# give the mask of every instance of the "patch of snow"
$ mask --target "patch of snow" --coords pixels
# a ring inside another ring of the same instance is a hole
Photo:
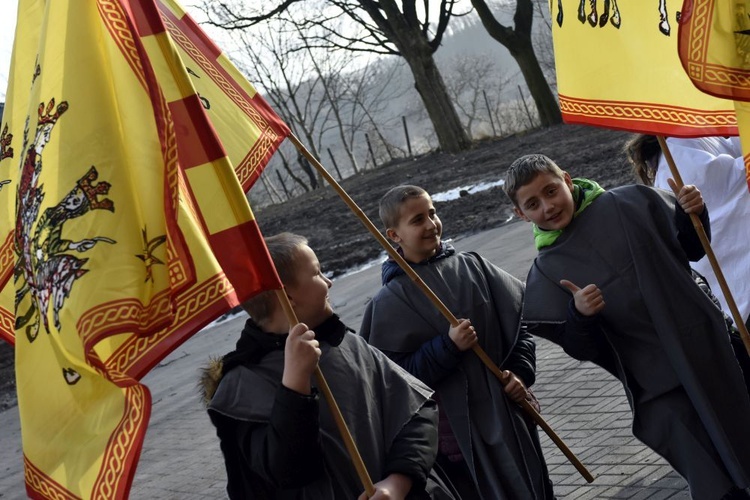
[[[388,257],[387,252],[383,251],[378,257],[358,266],[356,266],[345,271],[334,279],[330,278],[330,274],[328,274],[329,279],[333,279],[333,280],[359,273],[372,267],[381,265]]]
[[[503,179],[497,181],[489,182],[485,182],[471,186],[462,186],[443,192],[431,195],[432,200],[435,202],[444,202],[459,199],[461,190],[466,190],[469,194],[473,194],[479,192],[498,186],[502,186],[504,183]]]

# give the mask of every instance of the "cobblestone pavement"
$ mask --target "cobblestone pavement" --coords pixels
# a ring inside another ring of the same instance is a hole
[[[590,485],[586,482],[547,436],[542,433],[542,442],[557,496],[562,500],[606,499],[610,498],[639,500],[690,499],[686,484],[664,461],[641,444],[630,434],[631,415],[620,383],[602,369],[572,359],[551,343],[541,340],[538,344],[538,373],[535,391],[542,404],[542,413],[546,420],[596,478]],[[153,396],[152,416],[131,492],[131,499],[165,499],[188,500],[224,498],[225,472],[215,433],[199,400],[196,387],[198,369],[209,356],[219,356],[232,348],[244,321],[244,317],[237,317],[202,331],[176,350],[143,379]],[[476,250],[522,280],[534,255],[529,226],[513,223],[501,228],[482,233],[454,242],[459,250]],[[25,498],[18,408],[14,407],[0,414],[0,500]],[[379,266],[336,279],[331,294],[334,307],[347,324],[357,328],[366,302],[379,286]]]

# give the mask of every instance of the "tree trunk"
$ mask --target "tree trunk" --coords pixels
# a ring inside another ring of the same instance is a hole
[[[399,2],[392,0],[382,0],[378,2],[359,0],[358,4],[366,11],[392,44],[397,47],[399,55],[405,59],[411,70],[415,81],[415,86],[420,95],[436,133],[441,149],[446,152],[455,153],[467,149],[472,145],[462,125],[432,55],[438,46],[448,20],[447,16],[441,19],[436,29],[439,34],[430,43],[426,35],[430,30],[416,20],[415,0]],[[403,5],[404,13],[398,9]],[[440,3],[443,10],[444,4]]]
[[[538,62],[532,46],[529,39],[529,44],[522,44],[516,48],[516,52],[511,51],[515,58],[520,68],[537,108],[542,127],[545,127],[562,123],[562,116],[559,106]]]
[[[301,152],[297,152],[297,162],[302,170],[306,173],[309,179],[311,188],[314,190],[319,188],[322,181],[318,182],[318,171],[314,169],[307,159],[303,156]],[[319,161],[321,161],[316,154],[315,158]]]
[[[415,86],[420,95],[435,130],[441,149],[449,153],[456,153],[471,147],[471,141],[466,132],[455,109],[438,68],[431,54],[409,54],[402,50],[402,55],[410,66],[415,82]]]
[[[485,28],[490,36],[507,48],[518,64],[537,107],[542,127],[562,123],[562,117],[559,106],[547,82],[533,48],[531,37],[531,29],[533,17],[533,5],[530,0],[517,0],[516,9],[514,20],[516,28],[515,30],[502,25],[497,21],[484,0],[471,0]]]

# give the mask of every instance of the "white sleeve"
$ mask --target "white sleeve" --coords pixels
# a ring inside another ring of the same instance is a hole
[[[693,139],[668,138],[667,143],[684,184],[692,184],[697,186],[701,191],[707,204],[711,206],[712,199],[729,191],[740,182],[744,182],[745,176],[744,163],[741,152],[733,140],[719,137],[706,137]],[[663,155],[661,154],[654,185],[659,188],[669,190],[667,179],[673,177]]]

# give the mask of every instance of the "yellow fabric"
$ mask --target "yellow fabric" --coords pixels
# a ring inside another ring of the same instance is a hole
[[[551,1],[551,8],[558,91],[564,120],[570,123],[582,123],[633,131],[675,136],[732,135],[737,134],[734,110],[731,104],[698,91],[690,81],[681,65],[677,51],[677,23],[674,16],[680,5],[667,2],[665,18],[659,12],[659,2],[652,0],[632,0],[612,3],[606,17],[602,2],[582,2],[570,3]]]
[[[750,103],[742,101],[734,101],[735,109],[739,127],[741,145],[743,153],[746,172],[746,181],[750,190],[750,152],[750,126]]]
[[[172,38],[158,28],[156,2],[122,0],[68,1],[20,0],[4,126],[9,130],[0,139],[0,306],[0,327],[6,340],[15,340],[17,386],[28,492],[42,498],[125,498],[132,480],[150,412],[150,395],[138,380],[155,363],[209,321],[259,290],[281,286],[261,239],[246,238],[248,230],[256,237],[254,217],[220,140],[200,108],[194,87]],[[201,141],[178,141],[187,129]],[[231,255],[221,248],[221,242],[232,242]],[[244,125],[237,122],[235,133],[241,136]],[[181,105],[190,112],[177,117]]]
[[[689,9],[684,11],[679,36],[679,54],[688,76],[697,88],[708,94],[725,99],[726,103],[735,107],[746,168],[746,179],[750,188],[750,124],[750,76],[750,0],[738,0],[729,2],[712,0],[694,0],[684,6]]]
[[[223,53],[218,53],[218,49],[205,36],[191,17],[174,0],[158,0],[163,20],[181,59],[189,70],[188,75],[204,106],[232,164],[243,188],[247,191],[279,144],[289,133],[289,129],[267,106],[257,94],[254,88]],[[217,51],[215,56],[210,54],[208,50]]]

